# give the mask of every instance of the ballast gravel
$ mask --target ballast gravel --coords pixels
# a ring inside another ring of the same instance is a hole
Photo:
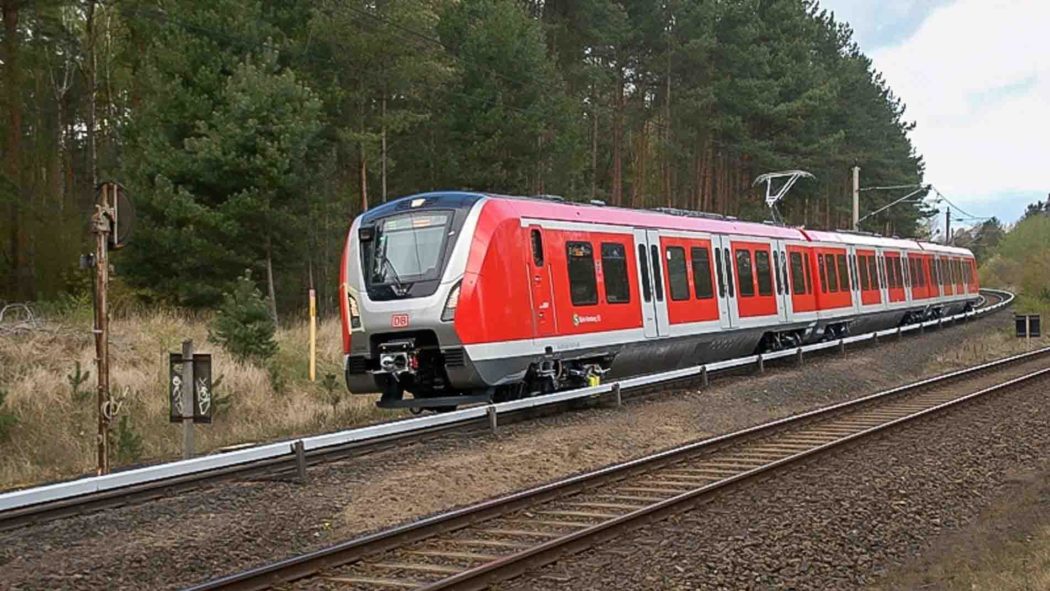
[[[233,481],[155,501],[52,522],[0,534],[0,589],[175,589],[337,543],[364,532],[468,504],[689,441],[814,408],[1008,354],[1016,345],[1002,338],[1012,318],[1003,314],[896,342],[851,350],[848,356],[829,355],[808,359],[804,369],[770,366],[765,375],[715,379],[709,388],[648,397],[619,408],[599,408],[562,414],[501,427],[499,435],[451,435],[389,451],[310,468],[307,484],[273,480]],[[815,567],[807,561],[803,573]]]
[[[1050,461],[1050,406],[1048,400],[1049,379],[1015,392],[981,401],[947,414],[890,432],[873,440],[727,494],[709,505],[642,528],[590,550],[501,585],[501,591],[586,589],[677,590],[771,589],[836,590],[863,589],[879,582],[882,574],[918,556],[937,535],[969,523],[1015,480],[1048,473]]]

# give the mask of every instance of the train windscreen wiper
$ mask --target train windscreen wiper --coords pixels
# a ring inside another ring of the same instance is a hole
[[[386,283],[388,279],[388,272],[390,275],[391,288],[398,297],[402,297],[407,294],[408,288],[403,283],[394,266],[385,255],[377,253],[382,273],[383,282]]]

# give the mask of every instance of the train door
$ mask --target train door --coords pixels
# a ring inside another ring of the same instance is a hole
[[[880,249],[876,249],[875,257],[876,261],[875,270],[878,277],[878,284],[881,302],[883,302],[884,306],[888,307],[890,303],[889,294],[889,284],[886,269],[886,258],[885,260],[886,251]]]
[[[909,261],[907,252],[902,250],[900,254],[900,263],[899,268],[901,275],[901,281],[903,289],[903,301],[910,302],[913,300],[912,293],[912,282]]]
[[[847,248],[847,256],[850,280],[850,289],[852,308],[855,314],[860,312],[862,304],[862,299],[860,280],[858,269],[857,250],[855,246],[849,245]]]
[[[739,313],[738,308],[729,238],[721,236],[712,236],[712,246],[715,252],[714,256],[716,273],[720,323],[722,329],[729,329],[739,326]]]
[[[551,267],[546,259],[543,232],[539,226],[533,224],[529,229],[530,259],[528,265],[531,289],[531,299],[533,310],[533,319],[535,338],[551,336],[556,335],[556,324],[551,277]]]
[[[776,286],[778,317],[779,322],[784,323],[788,321],[792,313],[790,287],[788,279],[787,251],[785,241],[781,240],[774,240],[772,244],[773,249],[774,267],[774,277]]]
[[[653,338],[669,335],[668,318],[662,260],[660,251],[658,230],[635,229],[634,233],[638,264],[638,278],[642,297],[641,300],[644,331],[646,338]]]

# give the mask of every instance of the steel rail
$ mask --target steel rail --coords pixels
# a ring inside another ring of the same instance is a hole
[[[751,481],[772,472],[856,442],[861,439],[944,411],[987,395],[1004,391],[1050,375],[1049,367],[1025,375],[849,435],[741,473],[633,512],[500,559],[422,587],[419,591],[462,590],[483,589],[493,583],[520,575],[526,570],[554,562],[566,554],[583,550],[618,534],[664,518],[672,514],[687,510],[697,503],[725,490]]]
[[[999,299],[997,303],[945,318],[761,355],[755,355],[655,374],[624,379],[611,383],[514,401],[475,407],[437,415],[399,420],[303,439],[307,464],[333,461],[350,456],[371,453],[398,445],[407,445],[449,432],[467,430],[486,425],[492,412],[503,423],[527,418],[531,413],[553,413],[562,406],[583,403],[620,391],[624,393],[666,388],[682,382],[692,382],[722,372],[755,366],[763,369],[765,363],[835,348],[845,351],[846,344],[878,342],[880,338],[892,337],[971,319],[1003,309],[1015,299],[1013,293],[986,289],[981,292]],[[209,455],[194,459],[157,465],[8,492],[0,494],[0,531],[118,506],[141,502],[235,478],[270,476],[295,471],[297,461],[292,449],[295,439],[236,451]]]
[[[646,474],[682,461],[781,433],[791,434],[807,425],[856,412],[862,412],[916,396],[932,387],[947,386],[985,372],[1003,370],[1023,362],[1038,360],[1050,355],[1048,347],[1042,349],[952,372],[856,399],[773,421],[569,478],[358,538],[327,548],[194,586],[189,591],[257,590],[315,575],[322,571],[354,563],[362,559],[527,509],[635,476]],[[508,572],[549,562],[551,555],[578,548],[583,541],[601,539],[601,533],[648,515],[661,515],[678,504],[756,476],[773,468],[793,463],[831,446],[813,445],[811,449],[777,460],[764,469],[744,472],[620,517],[595,529],[589,528],[458,574],[423,588],[478,588],[506,576]],[[1001,390],[1050,374],[1050,368],[1040,370],[958,399],[966,401],[979,395]],[[842,444],[900,423],[896,419],[842,438]],[[938,404],[907,415],[916,418],[949,405]]]

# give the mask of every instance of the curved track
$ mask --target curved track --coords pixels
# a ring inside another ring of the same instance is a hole
[[[262,589],[303,579],[310,588],[341,589],[480,589],[586,548],[631,529],[710,500],[717,493],[907,423],[935,415],[972,400],[1015,389],[1036,381],[1050,381],[1050,352],[1047,348],[911,384],[869,396],[681,447],[353,540],[333,547],[193,587],[193,591]]]
[[[232,479],[278,477],[294,474],[298,467],[296,455],[289,453],[284,455],[156,480],[0,511],[0,532],[34,524],[119,506],[144,502]],[[307,465],[333,461],[422,442],[452,431],[469,431],[488,428],[488,419],[481,417],[415,429],[353,442],[323,447],[306,451],[302,460]],[[626,386],[618,393],[626,397],[706,382],[709,374],[706,370],[701,373],[693,372],[681,376],[669,375],[665,378],[633,386]],[[501,413],[498,420],[502,423],[514,422],[542,415],[549,415],[581,404],[580,398],[515,409]],[[1005,292],[983,289],[980,307],[994,306],[1013,296]],[[759,355],[758,368],[764,368],[765,361]],[[839,341],[839,349],[845,351],[846,342]],[[582,404],[593,403],[592,399],[583,399]],[[740,367],[727,365],[724,371]],[[898,331],[896,337],[901,338],[905,333]],[[388,425],[396,425],[401,421],[391,421]],[[795,358],[781,357],[788,361]]]

